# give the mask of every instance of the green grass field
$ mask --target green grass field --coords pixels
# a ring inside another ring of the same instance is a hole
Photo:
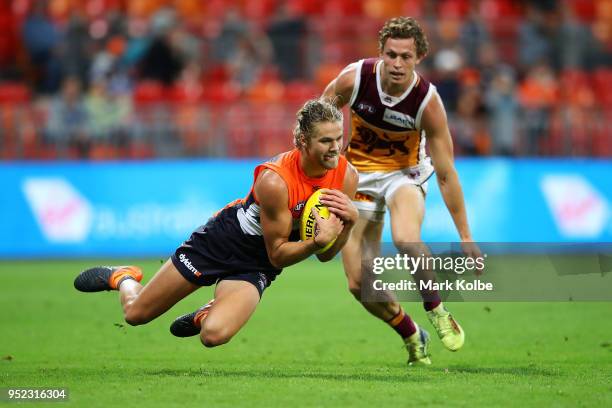
[[[177,339],[167,330],[175,316],[191,311],[211,298],[212,288],[203,288],[148,325],[132,328],[123,323],[117,293],[81,294],[72,288],[73,277],[84,267],[92,265],[92,261],[0,262],[0,387],[68,387],[70,395],[68,405],[83,407],[134,406],[186,407],[193,406],[441,406],[612,406],[612,303],[453,303],[448,305],[466,330],[468,342],[458,354],[445,351],[437,339],[432,340],[433,367],[410,369],[405,364],[406,354],[397,335],[370,316],[349,296],[340,264],[309,261],[286,270],[266,293],[251,321],[230,343],[215,349],[204,349],[196,338]],[[407,311],[432,333],[420,304],[405,304]],[[145,279],[151,278],[160,261],[137,262],[145,268]]]

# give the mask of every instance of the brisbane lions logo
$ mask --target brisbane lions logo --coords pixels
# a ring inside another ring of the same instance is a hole
[[[405,141],[391,141],[382,139],[372,130],[366,127],[359,126],[355,129],[359,135],[359,140],[353,139],[350,143],[350,147],[354,149],[361,149],[368,154],[375,150],[387,150],[386,156],[394,156],[398,151],[405,154],[409,154],[409,148],[405,146]]]

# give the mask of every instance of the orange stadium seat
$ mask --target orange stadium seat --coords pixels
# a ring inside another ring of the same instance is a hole
[[[612,92],[610,92],[610,85],[612,82],[612,68],[598,68],[593,74],[594,89],[596,90],[598,100],[600,104],[608,110],[612,110]]]
[[[324,63],[317,68],[315,75],[315,86],[322,93],[325,88],[341,71],[344,67],[344,65],[340,63]]]
[[[363,14],[370,18],[377,19],[381,19],[385,20],[394,16],[403,15],[409,15],[413,16],[415,14],[404,14],[403,12],[404,4],[410,4],[414,2],[406,2],[402,0],[367,0],[363,2]]]
[[[21,83],[17,82],[0,82],[0,104],[23,104],[29,102],[31,94],[29,88],[25,85]]]
[[[595,102],[595,96],[592,88],[591,79],[588,73],[584,71],[574,69],[563,71],[560,75],[560,84],[568,84],[569,86],[560,87],[560,92],[563,102],[574,106],[585,107],[592,107]]]
[[[207,82],[204,87],[203,100],[211,104],[218,104],[236,102],[241,95],[241,90],[236,84],[229,82]]]
[[[242,103],[232,105],[224,111],[224,122],[223,126],[226,131],[227,155],[233,157],[251,157],[255,155],[257,140],[254,130],[253,119],[254,121],[254,113],[251,105]]]
[[[363,13],[362,0],[328,0],[324,2],[323,9],[323,14],[328,17],[341,17],[343,18],[335,23],[341,23],[344,18],[352,16],[361,16]]]
[[[304,81],[293,81],[286,84],[284,97],[287,102],[291,104],[303,104],[306,100],[314,98],[318,96],[323,92],[323,88],[318,88],[310,82]]]
[[[283,99],[285,88],[282,82],[278,80],[270,80],[266,81],[259,81],[253,86],[247,89],[246,94],[249,101],[253,103],[265,104],[266,103],[279,102]]]
[[[325,0],[287,0],[287,7],[293,12],[297,14],[311,17],[314,16],[319,16],[323,14]]]
[[[166,90],[160,82],[147,80],[139,82],[135,87],[133,94],[133,99],[136,105],[142,105],[160,103],[165,101],[166,95]]]
[[[244,17],[245,18],[252,21],[265,21],[271,17],[278,6],[276,0],[260,0],[256,1],[249,0],[243,1],[241,9]]]

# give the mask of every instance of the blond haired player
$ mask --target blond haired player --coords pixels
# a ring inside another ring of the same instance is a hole
[[[351,229],[358,218],[358,211],[352,203],[358,180],[357,172],[341,154],[343,138],[342,113],[333,105],[317,99],[308,101],[298,112],[293,136],[296,147],[256,167],[251,190],[245,198],[231,202],[193,232],[145,286],[141,284],[142,274],[140,268],[133,266],[99,266],[82,271],[74,281],[75,288],[82,292],[119,291],[125,319],[131,325],[146,324],[164,313],[179,301],[202,286],[215,286],[215,299],[194,312],[178,317],[172,324],[170,330],[177,337],[199,336],[203,346],[214,347],[227,343],[246,323],[254,312],[263,294],[285,267],[304,260],[335,239],[330,249],[316,256],[322,261],[328,261],[338,253],[347,240]],[[332,216],[324,220],[315,211],[319,232],[313,239],[299,241],[299,222],[306,202],[312,193],[323,188],[322,198],[326,196]]]
[[[427,181],[435,171],[442,195],[462,241],[462,248],[467,256],[480,256],[480,250],[473,242],[467,219],[462,190],[453,160],[453,148],[444,107],[435,87],[414,70],[428,52],[428,43],[423,31],[414,18],[398,17],[387,21],[379,32],[379,57],[360,60],[347,66],[326,88],[323,96],[340,107],[349,105],[351,113],[351,138],[345,155],[360,173],[355,205],[359,208],[360,217],[343,252],[343,261],[351,292],[370,313],[388,323],[405,341],[409,354],[408,365],[431,364],[428,349],[429,336],[426,331],[414,323],[397,301],[369,302],[362,295],[362,284],[367,278],[367,268],[362,270],[362,261],[378,250],[386,207],[390,212],[392,239],[398,251],[416,256],[429,253],[421,240],[421,227],[424,216]],[[443,305],[437,291],[421,291],[427,315],[446,348],[453,351],[460,349],[464,342],[464,331]],[[418,280],[435,278],[433,271],[419,271],[414,278]],[[427,141],[432,161],[427,155],[425,147]]]

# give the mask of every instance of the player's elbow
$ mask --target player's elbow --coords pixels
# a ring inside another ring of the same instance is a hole
[[[327,251],[322,254],[318,254],[316,255],[319,261],[322,262],[328,262],[335,258],[336,253],[331,251]]]
[[[271,254],[268,256],[270,263],[273,267],[277,269],[281,269],[285,266],[281,261],[278,256]]]

